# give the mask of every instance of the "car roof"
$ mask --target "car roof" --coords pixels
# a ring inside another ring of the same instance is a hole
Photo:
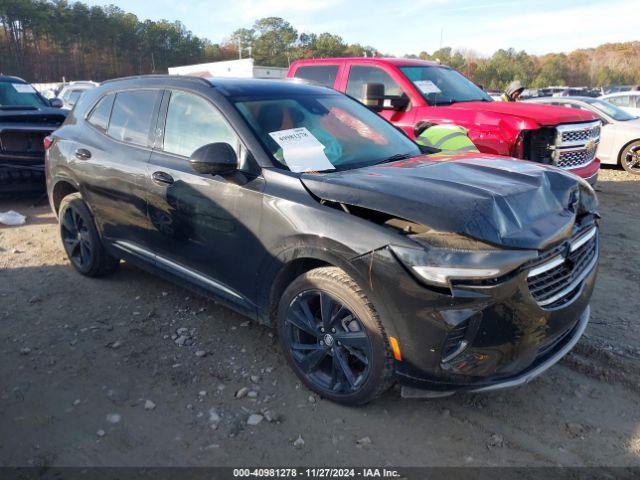
[[[276,95],[286,93],[309,94],[326,94],[337,93],[332,89],[295,80],[250,79],[252,78],[207,78],[208,81],[218,90],[225,95],[230,96],[237,96],[254,95],[259,96],[268,95]]]
[[[298,80],[289,79],[283,80],[265,79],[218,77],[205,78],[199,77],[171,75],[141,75],[136,76],[113,79],[102,82],[99,91],[115,89],[120,86],[144,88],[145,87],[161,87],[168,88],[189,85],[203,85],[211,86],[225,96],[268,96],[286,93],[309,94],[339,94],[334,90],[326,87],[309,84]]]
[[[13,83],[27,83],[26,81],[21,78],[13,76],[0,76],[0,82]]]
[[[640,95],[640,91],[634,90],[631,90],[627,91],[615,92],[604,95],[601,97],[606,97],[625,96],[635,96]]]
[[[333,58],[311,59],[301,59],[294,62],[294,64],[306,65],[334,63],[343,63],[348,61],[362,63],[383,64],[391,64],[397,66],[439,66],[446,67],[446,65],[442,65],[436,62],[418,59],[391,57],[331,57]]]

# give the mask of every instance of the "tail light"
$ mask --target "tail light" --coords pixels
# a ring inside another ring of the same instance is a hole
[[[49,149],[52,145],[54,142],[53,138],[51,136],[47,136],[43,138],[43,143],[45,151]]]

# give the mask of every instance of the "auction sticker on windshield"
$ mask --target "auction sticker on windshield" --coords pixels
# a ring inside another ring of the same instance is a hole
[[[441,93],[441,91],[432,81],[428,80],[419,80],[414,82],[415,84],[423,93],[428,94],[436,93]]]
[[[11,84],[16,91],[20,93],[34,93],[36,92],[34,88],[30,85],[26,84],[13,83]]]
[[[331,170],[335,169],[327,157],[324,151],[324,145],[305,127],[296,128],[270,132],[269,134],[278,145],[282,148],[284,160],[287,165],[292,172],[301,172]]]

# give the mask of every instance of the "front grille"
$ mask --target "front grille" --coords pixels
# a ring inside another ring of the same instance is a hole
[[[43,155],[44,153],[43,139],[47,136],[47,132],[35,131],[3,131],[0,135],[0,149],[3,153],[12,154],[24,154]]]
[[[592,139],[599,137],[600,131],[600,126],[577,130],[563,131],[561,138],[563,143],[581,141],[585,142]]]
[[[595,149],[590,150],[575,150],[563,152],[560,152],[559,157],[557,162],[557,166],[563,168],[574,168],[582,166],[592,161],[595,155]]]
[[[593,227],[585,233],[578,234],[569,242],[558,247],[544,256],[542,261],[532,266],[527,279],[530,293],[539,305],[547,309],[557,308],[571,302],[580,292],[584,279],[595,266],[598,254],[598,241],[597,228]]]
[[[586,165],[595,159],[597,148],[600,139],[601,123],[599,121],[580,124],[573,124],[561,125],[557,127],[557,133],[555,142],[553,159],[555,164],[560,168],[569,169],[577,168]]]

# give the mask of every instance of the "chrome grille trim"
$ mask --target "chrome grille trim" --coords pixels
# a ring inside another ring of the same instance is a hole
[[[577,238],[570,243],[570,251],[572,252],[576,250],[586,243],[597,234],[597,227],[593,227],[585,234]]]
[[[581,290],[581,284],[597,265],[599,255],[598,250],[597,227],[593,226],[580,232],[568,241],[541,255],[540,263],[534,264],[526,276],[530,294],[541,308],[555,308],[569,304],[578,297]]]
[[[553,148],[553,153],[552,157],[555,165],[564,169],[569,169],[578,168],[588,164],[595,159],[598,145],[600,140],[601,126],[600,120],[591,122],[575,124],[564,124],[556,127],[556,139]]]
[[[552,269],[564,263],[565,258],[557,254],[552,260],[545,263],[531,270],[528,275],[528,278],[533,277]]]
[[[536,302],[541,306],[545,306],[550,305],[561,299],[563,297],[569,294],[578,287],[591,272],[597,263],[598,257],[596,254],[585,269],[581,272],[577,278],[572,281],[569,285],[559,292],[553,296],[545,300]]]

